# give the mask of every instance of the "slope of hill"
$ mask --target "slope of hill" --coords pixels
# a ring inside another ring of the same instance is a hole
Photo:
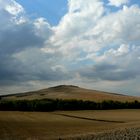
[[[121,94],[111,93],[100,91],[87,89],[81,88],[77,86],[69,85],[59,85],[61,86],[51,87],[49,88],[36,91],[29,92],[16,94],[10,95],[3,97],[5,99],[13,99],[20,100],[25,99],[29,100],[36,99],[42,99],[46,98],[57,99],[55,98],[62,99],[69,99],[86,100],[95,101],[100,102],[104,100],[124,101],[130,101],[139,100],[140,102],[140,97],[136,97],[124,95]]]

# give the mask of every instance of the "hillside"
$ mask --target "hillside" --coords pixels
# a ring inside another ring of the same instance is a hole
[[[59,85],[61,86],[51,87],[49,88],[36,91],[29,92],[16,94],[6,96],[2,97],[5,99],[9,99],[20,100],[25,99],[29,100],[36,99],[42,99],[46,98],[57,99],[55,98],[62,99],[71,99],[84,100],[97,101],[99,102],[105,100],[123,101],[130,101],[139,100],[140,102],[140,97],[136,97],[124,95],[121,94],[111,93],[100,91],[87,89],[81,88],[77,86],[69,85]]]

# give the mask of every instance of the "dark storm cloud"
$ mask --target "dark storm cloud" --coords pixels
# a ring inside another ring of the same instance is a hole
[[[40,37],[35,35],[33,25],[28,24],[25,24],[21,25],[17,25],[12,27],[12,28],[4,30],[0,32],[0,53],[5,55],[15,53],[29,47],[39,46],[43,45],[43,41],[45,41]]]
[[[18,79],[19,75],[22,76],[23,74],[23,72],[19,70],[18,66],[23,65],[17,61],[13,56],[15,54],[27,48],[32,47],[37,47],[43,45],[43,39],[35,35],[33,27],[29,24],[24,24],[22,25],[18,25],[12,26],[9,30],[9,28],[2,30],[1,28],[0,37],[0,83],[13,80],[14,81]]]
[[[42,56],[38,56],[38,53],[36,56],[37,58],[34,57],[32,59],[32,53],[31,55],[30,53],[31,57],[26,58],[26,60],[23,60],[26,62],[22,62],[20,58],[13,58],[12,56],[6,57],[0,57],[3,60],[0,60],[0,85],[5,84],[5,85],[18,83],[19,82],[23,82],[36,80],[43,81],[41,80],[52,81],[63,80],[68,79],[72,77],[72,76],[73,75],[68,72],[63,71],[63,69],[57,69],[53,70],[51,67],[55,65],[54,63],[50,62],[47,60],[48,56],[43,54],[42,55]],[[37,53],[33,50],[32,51],[33,53]],[[26,57],[26,55],[24,56]],[[39,60],[38,58],[39,57]],[[28,61],[30,62],[27,62]]]
[[[136,78],[136,76],[140,74],[140,72],[136,70],[138,69],[132,68],[128,69],[122,68],[121,67],[117,65],[107,64],[98,64],[100,65],[96,65],[92,67],[90,67],[80,70],[79,75],[80,73],[81,77],[84,77],[89,79],[98,80],[104,80],[115,81],[119,81],[128,80]]]
[[[6,23],[4,28],[0,27],[0,85],[16,84],[20,82],[25,82],[29,81],[38,80],[54,81],[67,79],[71,77],[68,73],[60,69],[57,69],[53,70],[52,67],[56,65],[57,65],[56,61],[58,58],[59,54],[48,54],[41,51],[41,48],[43,48],[46,42],[52,34],[52,31],[47,23],[41,19],[42,20],[37,20],[34,22],[29,21],[31,22],[26,21],[26,22],[21,24],[17,24],[13,22],[10,25],[10,21]],[[42,35],[42,29],[45,33],[45,35]],[[36,27],[35,22],[38,22],[37,25]],[[40,24],[45,24],[42,26],[38,25]]]

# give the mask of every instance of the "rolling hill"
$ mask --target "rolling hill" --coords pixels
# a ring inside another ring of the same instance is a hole
[[[28,92],[24,93],[20,93],[11,95],[4,96],[1,98],[6,99],[21,100],[25,99],[27,100],[38,99],[42,99],[47,98],[54,99],[58,98],[59,99],[69,99],[86,100],[95,101],[100,102],[104,100],[122,101],[132,101],[136,100],[140,101],[140,97],[136,97],[124,95],[121,94],[111,93],[101,91],[86,89],[77,86],[69,85],[58,85],[60,86],[51,87],[49,88],[36,91]]]

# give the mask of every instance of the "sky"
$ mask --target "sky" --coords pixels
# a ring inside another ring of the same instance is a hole
[[[140,95],[140,17],[140,0],[60,0],[11,0],[0,0],[0,94],[7,94],[35,90],[63,84],[68,85],[75,85],[87,88],[99,90],[138,96]]]

